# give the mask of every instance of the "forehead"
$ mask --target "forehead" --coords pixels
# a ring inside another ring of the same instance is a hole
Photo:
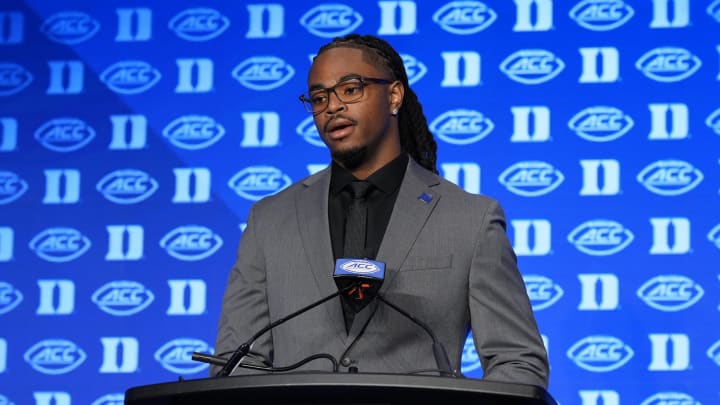
[[[330,86],[336,83],[338,79],[349,74],[356,74],[375,77],[379,76],[379,71],[377,67],[368,61],[362,50],[354,48],[338,47],[340,48],[331,48],[320,54],[314,60],[308,75],[308,86],[317,85]]]

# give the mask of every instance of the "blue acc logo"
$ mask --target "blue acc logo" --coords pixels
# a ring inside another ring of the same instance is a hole
[[[572,8],[569,14],[571,18],[584,28],[595,31],[608,31],[620,27],[633,17],[635,11],[627,4],[620,0],[585,0],[580,2]]]
[[[305,141],[313,145],[321,147],[327,147],[320,136],[312,116],[307,116],[296,128],[296,133],[302,137]]]
[[[717,224],[708,234],[708,240],[714,244],[719,250],[720,248],[720,224]]]
[[[251,89],[261,91],[274,89],[281,86],[293,77],[295,71],[293,67],[280,58],[273,56],[256,56],[245,60],[235,67],[232,73],[233,77],[237,80],[244,86]]]
[[[644,168],[637,176],[637,180],[642,184],[650,191],[657,194],[667,196],[674,196],[686,193],[696,187],[703,179],[703,174],[688,162],[677,160],[661,160],[653,163]]]
[[[350,7],[342,4],[321,4],[306,12],[300,19],[300,24],[306,28],[311,34],[321,37],[328,38],[332,38],[345,35],[355,30],[363,21],[362,16]]]
[[[208,344],[201,340],[189,338],[178,338],[166,343],[155,352],[154,357],[164,368],[172,372],[180,374],[191,374],[199,372],[207,368],[209,365],[196,362],[191,359],[192,352],[211,352],[214,350]]]
[[[700,300],[704,294],[702,287],[691,279],[687,277],[679,275],[661,275],[653,278],[644,283],[637,292],[638,297],[643,300],[646,304],[656,309],[667,312],[676,312],[688,308]]]
[[[104,176],[98,183],[96,188],[104,197],[113,202],[120,204],[131,204],[140,202],[148,198],[159,188],[158,182],[143,171],[132,169],[121,169],[112,172]]]
[[[568,357],[580,367],[589,371],[596,372],[608,372],[620,368],[630,360],[634,354],[633,350],[621,340],[615,337],[609,336],[596,335],[594,336],[589,336],[575,343],[567,352]]]
[[[345,274],[372,275],[376,277],[384,277],[384,264],[370,260],[354,259],[338,259],[337,267],[340,271],[336,274]]]
[[[62,339],[49,339],[38,342],[34,345],[24,354],[24,358],[27,363],[37,371],[46,374],[55,375],[67,373],[75,369],[83,363],[87,357],[85,352],[77,345],[71,341]]]
[[[101,310],[109,314],[117,316],[128,316],[140,312],[149,306],[154,301],[154,296],[152,292],[136,281],[119,280],[107,283],[93,293],[92,300]]]
[[[540,161],[523,161],[515,164],[503,171],[499,177],[499,182],[505,186],[510,191],[521,196],[532,197],[540,196],[549,193],[558,187],[564,180],[563,174],[548,163]]]
[[[548,308],[554,304],[563,296],[564,292],[560,286],[547,277],[538,275],[525,275],[523,278],[528,296],[531,302],[532,309],[536,311]]]
[[[235,174],[230,180],[228,184],[238,195],[252,201],[257,201],[264,197],[274,194],[282,190],[291,184],[292,180],[288,176],[278,169],[271,166],[253,166],[242,170]]]
[[[649,78],[661,82],[674,82],[682,80],[690,76],[698,70],[702,64],[699,58],[685,49],[676,47],[660,47],[652,50],[643,55],[636,63],[636,68]]]
[[[701,405],[700,402],[696,401],[693,397],[687,394],[679,392],[660,392],[653,395],[642,402],[641,405],[669,405],[673,404],[682,405]]]
[[[88,144],[94,138],[96,133],[94,129],[80,119],[70,118],[59,118],[48,121],[35,132],[34,136],[38,142],[48,149],[58,152],[71,152],[80,149]]]
[[[454,1],[444,5],[433,14],[433,21],[437,23],[441,28],[451,33],[462,35],[467,35],[479,32],[490,26],[496,20],[497,15],[493,10],[483,3],[478,1]]]
[[[619,223],[611,220],[598,219],[586,222],[575,228],[568,236],[568,241],[572,244],[579,250],[587,254],[597,256],[605,256],[614,254],[622,250],[632,242],[634,238],[632,232]]]
[[[565,65],[563,61],[552,53],[546,50],[538,49],[524,49],[514,53],[506,58],[500,65],[500,70],[504,72],[510,79],[520,83],[533,85],[546,82],[554,78],[564,69]]]
[[[18,306],[23,299],[22,293],[10,284],[4,281],[0,281],[0,315],[7,313],[11,311]]]
[[[124,405],[124,394],[120,393],[115,394],[108,394],[101,397],[94,401],[91,405]]]
[[[47,229],[35,236],[29,243],[30,248],[42,259],[52,262],[69,262],[79,257],[83,254],[90,248],[91,244],[90,240],[76,229],[65,227],[58,227]]]
[[[16,200],[26,192],[28,188],[27,182],[25,181],[16,174],[8,171],[0,171],[0,204],[7,204]]]
[[[419,81],[427,72],[427,67],[423,63],[413,56],[408,54],[401,54],[401,55],[408,79],[409,84],[411,85]]]
[[[475,347],[472,333],[471,331],[466,338],[463,349],[461,361],[461,373],[467,373],[476,370],[481,369],[482,365]]]
[[[187,225],[178,227],[166,234],[160,242],[160,246],[167,251],[168,254],[180,260],[189,261],[194,261],[201,260],[213,254],[221,247],[223,242],[219,235],[215,233],[207,227],[195,225]]]
[[[624,135],[633,127],[634,123],[632,119],[622,111],[616,108],[607,106],[594,106],[585,109],[576,114],[568,123],[570,129],[574,131],[577,135],[591,142],[605,142],[614,140]]]
[[[473,110],[457,109],[446,112],[435,119],[430,125],[430,129],[442,140],[448,143],[458,145],[467,145],[479,141],[488,135],[494,128],[494,123],[488,118],[481,113]]]
[[[718,108],[712,113],[708,117],[705,122],[707,126],[713,130],[717,135],[720,135],[720,108]]]
[[[100,25],[98,21],[94,19],[89,15],[81,12],[61,12],[53,15],[44,21],[41,30],[50,40],[65,44],[76,44],[88,40],[98,32]]]
[[[116,63],[103,71],[100,78],[110,89],[118,93],[131,95],[141,93],[146,91],[156,84],[160,80],[161,76],[160,72],[151,65],[142,61],[129,60]]]
[[[191,8],[183,11],[171,19],[168,25],[169,29],[173,31],[180,37],[186,40],[193,41],[206,41],[215,38],[224,32],[230,25],[229,19],[216,10],[209,8]]]
[[[33,75],[20,65],[12,63],[0,63],[0,96],[6,96],[18,93],[28,86],[33,81]]]
[[[211,117],[200,115],[186,115],[176,119],[166,126],[163,130],[163,135],[174,145],[183,149],[192,150],[197,150],[206,148],[212,145],[221,139],[225,133],[225,128]]]

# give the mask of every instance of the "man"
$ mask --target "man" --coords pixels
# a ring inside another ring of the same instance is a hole
[[[336,39],[319,50],[308,75],[308,94],[301,96],[331,154],[332,166],[253,206],[239,248],[237,261],[231,272],[223,302],[215,351],[231,352],[266,325],[336,291],[332,276],[335,258],[359,257],[344,240],[352,231],[348,210],[354,203],[349,187],[362,182],[370,191],[362,198],[367,207],[366,237],[359,256],[386,263],[385,281],[378,294],[428,324],[448,350],[452,369],[459,369],[464,341],[471,326],[486,380],[548,386],[548,361],[513,253],[506,236],[504,214],[496,201],[483,196],[472,195],[438,176],[435,167],[435,144],[416,96],[409,86],[402,59],[390,45],[377,37],[352,35]],[[290,365],[316,353],[327,353],[341,360],[340,372],[352,367],[362,372],[408,373],[437,368],[428,336],[418,326],[376,299],[357,313],[337,297],[268,332],[254,342],[246,362],[261,356],[277,367]],[[317,360],[305,365],[303,369],[330,370],[329,363]]]

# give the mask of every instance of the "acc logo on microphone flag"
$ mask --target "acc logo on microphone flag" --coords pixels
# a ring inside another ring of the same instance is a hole
[[[257,201],[265,197],[276,193],[289,186],[292,182],[289,176],[285,174],[277,168],[270,166],[253,166],[242,170],[234,175],[230,180],[228,184],[239,196],[252,201]]]
[[[0,171],[0,205],[4,204],[8,204],[16,200],[26,192],[28,188],[27,182],[25,181],[16,174],[8,171]]]
[[[46,229],[37,235],[30,241],[29,246],[39,257],[45,260],[58,263],[71,261],[79,257],[83,254],[90,248],[91,244],[90,240],[78,230],[67,227],[55,227]]]
[[[681,160],[659,160],[645,167],[637,176],[637,180],[650,191],[656,194],[667,196],[674,196],[683,194],[695,188],[704,178],[702,172],[689,163]]]
[[[302,137],[305,141],[312,145],[320,147],[326,147],[323,141],[318,132],[316,127],[312,116],[307,116],[296,128],[296,133]]]
[[[45,20],[41,27],[41,31],[52,41],[70,45],[80,43],[89,39],[97,33],[100,28],[99,22],[86,13],[70,11],[54,14]]]
[[[496,12],[483,3],[478,1],[453,1],[446,4],[434,13],[432,19],[436,23],[444,30],[454,34],[463,35],[470,35],[481,31],[487,28],[496,20],[497,16]]]
[[[178,227],[166,234],[160,242],[160,246],[171,256],[184,261],[197,261],[208,257],[213,254],[222,246],[223,242],[219,235],[206,227],[197,225],[188,225]]]
[[[103,177],[98,183],[96,187],[101,194],[110,201],[120,204],[132,204],[140,202],[150,197],[159,187],[157,181],[146,173],[140,170],[132,169],[121,169],[112,172]]]
[[[86,353],[76,344],[71,341],[63,339],[47,339],[37,343],[25,352],[24,357],[25,361],[33,368],[37,371],[45,374],[54,375],[65,374],[77,368],[84,362],[87,357]]]
[[[201,340],[192,338],[179,338],[168,342],[161,347],[155,352],[154,357],[163,367],[169,371],[180,374],[193,374],[201,371],[207,368],[207,364],[194,361],[191,358],[193,351],[211,353],[214,349],[205,342]]]
[[[560,286],[547,277],[539,275],[525,275],[523,278],[528,296],[531,302],[532,309],[537,311],[548,308],[554,304],[563,296],[564,292]]]
[[[632,18],[634,11],[628,4],[620,0],[584,0],[575,5],[570,11],[569,16],[581,26],[592,31],[608,31],[620,27]]]
[[[540,49],[524,49],[514,53],[506,58],[500,65],[500,70],[506,74],[511,79],[520,83],[532,85],[543,83],[553,79],[564,69],[565,63],[551,52]]]
[[[599,335],[595,335],[584,338],[577,342],[568,350],[567,355],[577,366],[592,372],[608,372],[620,368],[630,360],[634,354],[632,348],[616,337]]]
[[[20,65],[12,63],[0,63],[0,96],[7,96],[15,94],[26,88],[33,81],[33,75],[23,67]]]
[[[198,150],[206,148],[212,145],[221,139],[225,133],[225,128],[211,117],[202,115],[185,115],[174,120],[163,129],[163,135],[174,145],[180,148],[190,150]]]
[[[7,313],[11,311],[15,308],[22,302],[23,298],[23,294],[12,285],[4,281],[0,281],[0,315]]]
[[[592,142],[605,142],[614,140],[624,135],[633,127],[634,123],[632,119],[622,111],[614,107],[604,106],[594,106],[585,109],[576,114],[568,123],[569,128],[582,138]]]
[[[521,196],[532,197],[540,196],[549,193],[558,187],[564,181],[564,175],[550,164],[542,161],[523,161],[515,164],[503,171],[499,177],[499,182],[505,186],[510,191]]]
[[[633,233],[621,224],[612,220],[596,219],[584,223],[575,228],[568,236],[568,241],[583,253],[596,256],[605,256],[614,254],[622,250],[626,247],[633,241],[634,237]]]
[[[58,152],[71,152],[80,149],[86,145],[94,138],[96,134],[95,130],[83,121],[75,118],[57,118],[47,122],[35,131],[34,136],[38,142],[48,149]]]
[[[685,49],[676,47],[660,47],[652,50],[643,55],[636,63],[636,68],[641,71],[644,75],[653,80],[661,82],[675,82],[685,79],[693,74],[700,68],[702,64],[699,58]]]
[[[209,8],[191,8],[183,11],[172,18],[168,24],[169,29],[175,32],[181,38],[190,41],[208,41],[222,34],[230,25],[229,19],[216,10]]]
[[[448,143],[458,145],[465,145],[474,143],[486,137],[494,128],[493,122],[478,111],[462,109],[457,109],[446,112],[435,119],[430,125],[430,129],[442,140]]]
[[[312,34],[324,38],[332,38],[348,34],[358,28],[363,21],[362,16],[351,7],[341,4],[321,4],[306,12],[301,18],[299,22],[304,27]]]
[[[109,314],[117,316],[128,316],[140,312],[149,306],[154,301],[154,296],[152,292],[136,281],[118,280],[106,284],[94,292],[91,298],[94,303],[103,311]]]
[[[676,312],[688,308],[700,300],[705,293],[701,286],[688,277],[680,275],[659,275],[647,281],[638,289],[637,293],[638,297],[648,305],[656,309],[667,312]]]
[[[381,262],[362,259],[338,259],[337,262],[335,275],[357,275],[378,278],[384,278],[385,264]]]
[[[154,86],[161,78],[160,72],[151,65],[143,61],[131,60],[116,63],[104,70],[100,76],[100,80],[104,82],[111,90],[117,93],[129,95],[142,93]]]
[[[281,86],[293,77],[295,71],[293,67],[280,58],[273,56],[256,56],[247,59],[235,67],[232,72],[232,76],[245,87],[255,90],[263,91],[274,89]]]
[[[685,393],[677,392],[661,392],[653,395],[644,400],[640,405],[668,405],[672,404],[683,405],[701,405],[700,402],[696,401],[693,397]]]

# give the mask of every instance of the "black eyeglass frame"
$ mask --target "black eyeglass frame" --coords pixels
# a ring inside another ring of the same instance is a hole
[[[310,92],[314,93],[322,91],[327,95],[325,106],[321,110],[314,111],[310,95],[310,93],[300,95],[299,99],[306,110],[314,115],[320,114],[328,108],[330,100],[330,92],[334,93],[337,98],[343,103],[348,104],[360,102],[364,95],[364,88],[370,84],[389,84],[394,82],[396,80],[389,80],[380,78],[368,77],[358,75],[356,76],[350,76],[346,77],[331,87],[314,89]],[[360,93],[361,93],[357,99],[350,101],[345,101],[343,97],[336,92],[337,87],[346,84],[352,80],[359,80],[360,84]]]

